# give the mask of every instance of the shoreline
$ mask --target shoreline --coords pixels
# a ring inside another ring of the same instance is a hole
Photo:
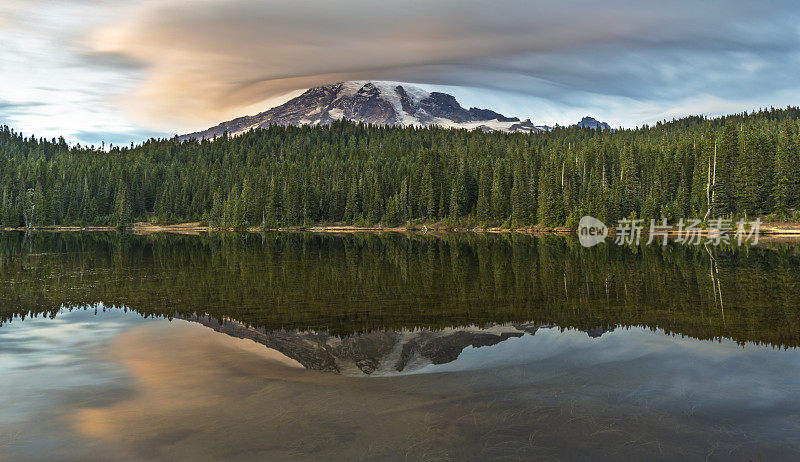
[[[564,236],[577,234],[577,228],[529,226],[520,228],[482,227],[464,227],[450,226],[440,223],[424,224],[408,226],[360,226],[340,224],[301,226],[295,226],[272,228],[251,227],[247,228],[218,228],[202,225],[198,222],[191,222],[168,225],[161,225],[143,222],[138,222],[126,227],[105,226],[56,226],[38,227],[27,229],[23,227],[0,227],[0,231],[72,232],[108,232],[121,231],[141,235],[163,233],[195,235],[206,232],[257,232],[272,231],[295,232],[330,233],[348,234],[353,233],[410,233],[433,234],[472,233],[542,235],[553,235]],[[762,222],[760,230],[760,236],[800,238],[800,223],[788,222]],[[700,235],[708,235],[708,230],[700,230]],[[609,228],[610,236],[614,236],[614,228]],[[674,231],[669,231],[670,235],[678,234]],[[641,235],[647,235],[647,229]]]
[[[171,233],[178,234],[197,234],[205,232],[259,232],[270,231],[293,232],[339,233],[382,232],[413,233],[493,233],[497,234],[504,233],[570,235],[575,233],[578,229],[565,227],[532,227],[512,228],[490,227],[489,228],[448,226],[441,223],[407,226],[361,226],[341,224],[279,227],[275,228],[250,227],[244,228],[225,228],[206,226],[202,225],[198,222],[191,222],[168,225],[162,225],[143,222],[138,222],[131,225],[122,227],[108,226],[50,226],[29,228],[19,227],[0,227],[0,231],[70,232],[101,232],[124,231],[140,234]]]

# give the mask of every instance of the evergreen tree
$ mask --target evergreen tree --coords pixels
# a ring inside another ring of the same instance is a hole
[[[528,208],[528,190],[525,183],[525,178],[523,161],[521,155],[517,155],[515,161],[513,177],[513,182],[511,194],[512,216],[512,224],[515,226],[524,226],[530,223],[530,216]]]
[[[717,161],[716,184],[714,200],[714,209],[717,215],[719,216],[735,212],[736,196],[736,166],[739,160],[739,134],[734,124],[728,121],[725,125],[721,140],[718,144],[717,153]]]
[[[491,201],[492,207],[492,214],[494,219],[499,222],[507,220],[510,216],[509,197],[509,188],[505,169],[505,165],[503,161],[499,161],[494,168],[493,176]]]
[[[563,226],[566,218],[563,202],[561,198],[559,181],[556,178],[555,168],[544,169],[540,172],[538,189],[539,193],[538,208],[537,215],[542,226],[549,227]]]
[[[424,171],[420,196],[420,208],[422,211],[422,216],[432,220],[437,217],[436,196],[431,166],[426,164]]]
[[[620,176],[617,189],[620,191],[620,213],[622,217],[626,217],[635,212],[639,212],[641,208],[641,189],[639,179],[639,172],[635,160],[637,153],[635,145],[631,143],[623,152],[620,162]]]
[[[278,227],[278,218],[280,214],[277,195],[277,189],[275,177],[271,177],[269,185],[266,193],[265,208],[263,214],[262,226],[267,227]]]
[[[492,169],[490,163],[486,160],[481,164],[479,181],[477,207],[477,217],[480,223],[485,224],[489,221],[491,214]]]
[[[459,165],[452,183],[450,198],[450,217],[455,219],[465,215],[467,211],[468,195],[466,180],[465,166],[462,161]]]
[[[778,138],[778,144],[775,162],[775,188],[782,190],[781,196],[785,198],[785,203],[781,204],[788,208],[797,209],[800,205],[800,154],[793,127],[789,120],[785,120],[781,127]]]
[[[122,180],[120,180],[115,195],[114,220],[116,225],[123,226],[130,224],[130,208],[127,190]]]
[[[360,204],[359,197],[358,186],[356,182],[352,182],[348,194],[344,213],[344,217],[345,221],[352,223],[358,219],[360,215]]]

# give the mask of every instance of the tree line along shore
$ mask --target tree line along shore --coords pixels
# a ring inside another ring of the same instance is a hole
[[[150,139],[137,146],[69,146],[63,138],[50,140],[22,135],[5,126],[0,129],[0,226],[10,229],[124,227],[143,222],[158,226],[190,222],[203,229],[419,229],[440,226],[444,229],[574,230],[581,216],[591,215],[612,226],[621,218],[662,219],[726,217],[734,219],[760,217],[777,229],[791,230],[800,216],[800,108],[790,107],[713,118],[689,117],[633,129],[599,130],[576,127],[558,127],[548,133],[512,134],[416,127],[383,127],[340,121],[327,126],[271,127],[211,140]]]

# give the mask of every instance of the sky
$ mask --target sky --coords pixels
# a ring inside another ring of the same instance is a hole
[[[453,94],[463,106],[485,107],[540,124],[572,124],[587,114],[616,126],[629,127],[698,113],[711,116],[800,103],[800,9],[794,1],[694,0],[659,1],[419,0],[0,0],[0,122],[28,135],[64,138],[85,144],[123,144],[204,129],[230,118],[261,112],[313,86],[347,80],[388,80],[406,82]]]

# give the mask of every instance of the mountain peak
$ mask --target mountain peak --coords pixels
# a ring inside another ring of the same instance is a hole
[[[232,135],[238,135],[251,129],[279,125],[326,125],[335,120],[343,119],[379,125],[422,126],[436,125],[448,128],[480,129],[486,131],[521,132],[526,133],[542,131],[528,120],[522,121],[515,117],[507,117],[490,109],[463,108],[454,96],[440,92],[431,92],[407,83],[384,81],[347,81],[310,88],[299,96],[285,103],[253,116],[240,117],[200,132],[183,135],[180,139],[211,139],[226,132]]]
[[[601,122],[594,118],[593,117],[585,116],[576,125],[580,127],[587,128],[591,128],[595,129],[600,128],[604,130],[612,130],[609,124],[605,122]]]

